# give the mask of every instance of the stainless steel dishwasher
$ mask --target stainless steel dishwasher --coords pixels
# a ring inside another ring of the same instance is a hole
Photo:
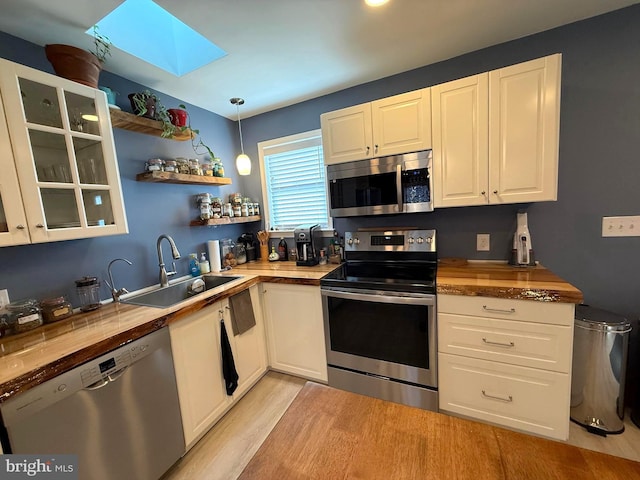
[[[79,479],[102,480],[128,479],[145,480],[156,480],[185,452],[185,445],[168,328],[157,331],[101,356],[10,399],[0,406],[12,453],[25,454],[78,454]]]

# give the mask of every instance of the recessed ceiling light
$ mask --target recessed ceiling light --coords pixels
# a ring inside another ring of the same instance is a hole
[[[113,46],[177,76],[182,76],[211,62],[227,55],[223,50],[151,0],[127,0],[97,23],[100,32],[112,42]],[[93,35],[93,26],[86,33]]]
[[[373,7],[377,7],[385,4],[388,3],[389,0],[365,0],[365,3],[369,6]]]

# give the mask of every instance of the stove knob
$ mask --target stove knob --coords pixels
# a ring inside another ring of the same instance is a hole
[[[431,242],[432,244],[432,237],[427,237],[426,240],[426,242],[430,244]]]
[[[347,241],[348,245],[352,245],[354,243],[352,238],[349,238]]]
[[[422,237],[418,237],[417,242],[418,244],[422,244],[424,241]]]
[[[355,238],[354,241],[355,244],[358,245],[360,244],[360,242],[359,238]]]
[[[414,242],[414,241],[413,237],[409,237],[408,242],[409,244],[413,244]]]

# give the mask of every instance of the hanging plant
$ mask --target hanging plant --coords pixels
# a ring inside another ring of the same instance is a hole
[[[134,114],[162,122],[163,133],[160,135],[164,138],[171,138],[174,134],[177,128],[176,126],[172,124],[170,116],[166,108],[155,94],[147,90],[140,92],[128,94]]]
[[[204,155],[208,153],[212,161],[217,158],[209,146],[204,143],[201,138],[199,129],[192,128],[190,121],[190,116],[186,106],[184,104],[180,104],[179,107],[187,112],[187,126],[178,128],[183,132],[189,129],[192,133],[191,137],[191,141],[192,147],[195,153],[199,155]]]

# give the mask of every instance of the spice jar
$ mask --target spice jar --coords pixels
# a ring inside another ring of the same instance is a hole
[[[183,174],[188,174],[190,173],[190,169],[189,164],[186,158],[181,157],[177,157],[176,160],[178,168],[178,173]]]
[[[7,309],[9,316],[9,325],[12,325],[12,328],[15,333],[19,333],[30,330],[42,325],[43,321],[37,301],[34,299],[26,299],[19,301],[13,302],[8,305]]]
[[[207,203],[201,203],[200,206],[200,218],[203,220],[208,220],[212,218],[211,204]]]
[[[145,170],[149,172],[156,171],[163,171],[164,169],[164,163],[162,159],[156,158],[152,158],[154,159],[148,159],[146,163],[145,164]]]
[[[72,305],[66,300],[64,296],[49,298],[41,301],[40,306],[43,319],[45,323],[49,323],[61,320],[70,317],[73,312]]]
[[[76,285],[76,291],[81,305],[80,310],[84,312],[94,310],[100,307],[99,291],[100,283],[96,277],[83,277],[82,279],[75,281]]]
[[[164,163],[164,170],[165,172],[178,173],[178,169],[177,162],[176,160],[166,160]]]
[[[214,197],[211,204],[212,216],[214,218],[221,218],[222,216],[222,208],[221,199],[218,197]]]
[[[224,171],[224,167],[220,159],[221,158],[215,158],[213,159],[214,167],[213,166],[214,171],[214,175],[217,177],[224,177],[225,172]]]
[[[189,174],[192,175],[202,175],[202,170],[200,165],[198,159],[189,159],[188,164],[189,162]]]
[[[254,215],[259,216],[260,214],[260,207],[258,202],[254,202],[253,207],[254,205]]]
[[[234,215],[233,208],[231,203],[227,203],[224,205],[223,216],[233,217]]]
[[[208,162],[205,162],[201,164],[202,175],[212,177],[214,176],[214,173],[212,164]]]

